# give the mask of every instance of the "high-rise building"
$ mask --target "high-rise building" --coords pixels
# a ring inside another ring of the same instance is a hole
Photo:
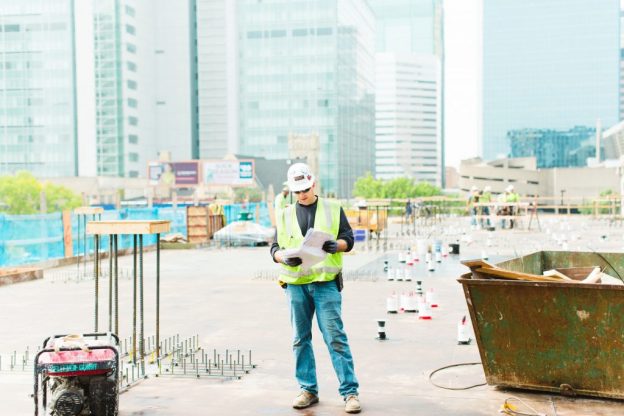
[[[376,178],[389,179],[406,176],[418,181],[425,181],[437,185],[443,185],[444,178],[443,109],[442,102],[443,90],[442,2],[438,0],[371,0],[370,4],[376,16],[376,48],[377,52],[376,77]]]
[[[620,77],[619,94],[620,98],[619,117],[619,121],[624,120],[624,10],[620,10],[620,73]]]
[[[197,123],[196,114],[196,89],[194,73],[194,57],[195,43],[193,11],[193,0],[174,1],[168,0],[152,0],[136,2],[142,6],[137,11],[148,15],[151,7],[155,16],[144,23],[150,29],[145,33],[138,33],[140,44],[149,42],[151,38],[155,45],[150,47],[149,43],[138,51],[140,69],[144,66],[153,70],[153,83],[145,83],[143,90],[139,84],[139,92],[148,96],[140,99],[155,104],[150,111],[153,122],[152,134],[155,139],[156,152],[170,151],[173,160],[183,161],[198,157]],[[140,19],[138,29],[142,27]]]
[[[376,51],[381,52],[402,54],[441,55],[441,22],[438,20],[442,1],[438,0],[369,0],[369,3],[375,14],[376,22]]]
[[[131,38],[136,36],[135,9],[130,6],[121,7],[120,2],[116,0],[103,0],[94,3],[93,20],[96,84],[97,168],[97,176],[126,176],[126,172],[133,177],[139,177],[139,156],[135,149],[139,146],[138,127],[139,123],[136,93],[138,83],[136,74],[137,64],[134,55],[137,49],[136,40]],[[130,84],[130,88],[124,89],[124,85]]]
[[[486,160],[509,154],[510,148],[507,133],[512,130],[533,129],[567,130],[579,125],[594,126],[598,118],[607,126],[615,124],[619,117],[620,81],[619,0],[592,2],[584,0],[498,0],[483,2],[482,125],[483,155]]]
[[[206,159],[221,158],[227,154],[238,153],[238,100],[237,65],[238,61],[236,13],[237,1],[223,0],[191,0],[195,3],[193,8],[196,36],[194,59],[195,71],[197,75],[195,88],[197,99],[196,111],[197,123],[197,156]]]
[[[191,158],[191,64],[190,55],[191,43],[189,2],[176,3],[175,7],[166,0],[148,2],[133,0],[28,0],[20,1],[0,0],[0,147],[0,174],[28,170],[41,177],[60,176],[112,176],[135,177],[145,176],[147,160],[155,158],[159,150],[169,150],[177,160]]]
[[[238,4],[239,73],[239,131],[240,153],[271,158],[288,158],[288,137],[320,137],[319,174],[322,192],[349,198],[355,180],[374,168],[374,16],[365,0],[320,0],[301,2],[286,0],[259,2],[255,0],[240,0]]]
[[[98,175],[133,177],[145,176],[147,161],[156,158],[159,151],[169,151],[173,159],[180,160],[189,159],[192,155],[191,90],[191,59],[190,4],[186,2],[173,3],[163,0],[148,2],[129,0],[99,0],[94,2],[94,40],[97,101]]]
[[[439,62],[434,55],[414,55],[376,54],[376,177],[380,179],[390,179],[400,177],[408,177],[440,186],[440,166],[439,115]]]
[[[0,174],[12,173],[22,170],[27,170],[38,176],[72,176],[92,173],[95,160],[94,147],[95,143],[93,74],[80,72],[79,63],[86,58],[83,50],[78,50],[76,39],[84,34],[84,27],[76,18],[76,9],[79,5],[70,0],[52,0],[44,2],[37,0],[0,0]]]

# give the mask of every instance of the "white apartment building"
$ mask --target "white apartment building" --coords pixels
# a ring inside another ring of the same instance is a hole
[[[390,179],[400,177],[409,177],[418,182],[423,181],[439,186],[441,182],[440,166],[441,161],[440,126],[440,98],[439,61],[434,55],[418,55],[381,53],[376,55],[376,178],[381,179]]]

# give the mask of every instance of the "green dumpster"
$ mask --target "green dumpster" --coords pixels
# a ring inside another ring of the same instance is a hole
[[[462,284],[471,318],[487,382],[496,386],[620,399],[624,399],[624,286],[609,284],[589,284],[570,282],[535,282],[494,279],[482,279],[477,272],[463,274],[458,281]],[[615,277],[624,276],[624,253],[542,251],[496,264],[501,269],[541,275],[543,271],[555,268],[576,268],[600,266],[606,273]]]

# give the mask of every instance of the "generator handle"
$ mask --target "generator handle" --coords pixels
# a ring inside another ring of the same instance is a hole
[[[99,337],[110,337],[114,338],[117,347],[118,345],[119,347],[119,339],[117,335],[111,332],[107,332],[109,333],[92,333],[78,334],[84,337],[96,338]],[[42,348],[45,348],[49,340],[53,338],[57,338],[64,337],[70,335],[74,335],[72,334],[59,334],[57,335],[53,335],[45,339],[43,343]]]

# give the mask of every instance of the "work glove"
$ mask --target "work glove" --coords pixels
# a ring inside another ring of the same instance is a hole
[[[338,245],[337,241],[333,240],[328,240],[323,244],[322,249],[326,252],[330,254],[334,254],[336,253],[338,249]]]
[[[287,258],[283,259],[283,264],[288,265],[286,266],[294,267],[298,266],[302,264],[302,259],[299,257],[289,257],[291,258]]]

